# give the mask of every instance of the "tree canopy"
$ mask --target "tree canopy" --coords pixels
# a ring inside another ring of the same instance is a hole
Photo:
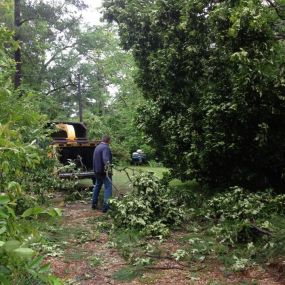
[[[285,165],[284,106],[285,79],[284,74],[285,53],[284,42],[284,16],[283,1],[271,1],[251,0],[247,1],[171,0],[144,1],[136,0],[104,0],[105,18],[118,24],[121,43],[124,48],[132,51],[139,69],[137,82],[148,102],[143,106],[139,119],[140,127],[146,132],[156,147],[163,155],[166,165],[171,167],[174,173],[183,178],[194,178],[210,185],[240,185],[254,188],[271,186],[276,187],[281,185],[283,169]]]
[[[78,120],[79,100],[78,95],[79,85],[81,92],[81,104],[83,108],[83,121],[88,124],[90,137],[99,139],[105,131],[112,134],[114,144],[120,158],[129,159],[130,152],[141,147],[147,147],[133,120],[138,104],[144,101],[133,79],[136,69],[132,54],[121,49],[119,45],[119,39],[117,35],[117,28],[104,24],[97,26],[90,26],[83,23],[80,12],[86,8],[84,1],[36,1],[19,0],[15,1],[6,1],[0,8],[0,23],[8,29],[13,32],[16,48],[9,54],[14,57],[16,64],[10,71],[10,75],[15,73],[14,84],[19,95],[27,98],[31,92],[36,95],[32,98],[43,115],[44,113],[49,121],[67,121]],[[14,16],[17,10],[17,22]]]

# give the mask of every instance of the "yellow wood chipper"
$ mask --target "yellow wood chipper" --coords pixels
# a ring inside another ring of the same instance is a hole
[[[92,141],[87,139],[87,129],[84,123],[74,122],[55,122],[50,125],[55,126],[55,131],[51,134],[54,153],[58,158],[63,165],[68,165],[71,161],[74,165],[76,171],[59,172],[59,178],[71,178],[76,176],[76,178],[94,178],[93,165],[93,153],[95,148],[99,141]]]

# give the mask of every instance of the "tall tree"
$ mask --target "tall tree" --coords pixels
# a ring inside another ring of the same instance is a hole
[[[17,89],[19,88],[21,84],[22,74],[22,66],[21,59],[22,61],[21,53],[21,49],[20,45],[19,45],[15,52],[14,57],[14,59],[16,63],[16,68],[14,82],[15,89]],[[18,43],[21,39],[19,30],[21,25],[21,0],[14,0],[14,18],[15,34],[14,38]]]
[[[22,90],[27,85],[36,89],[41,90],[42,84],[45,80],[45,72],[47,67],[53,63],[54,59],[67,49],[71,48],[75,45],[74,34],[78,34],[80,29],[80,15],[76,11],[81,10],[87,7],[82,0],[74,1],[61,0],[56,2],[48,2],[33,0],[14,0],[14,10],[13,21],[11,21],[11,17],[9,9],[0,9],[1,20],[11,29],[15,30],[15,40],[19,42],[19,47],[15,52],[16,69],[14,82],[16,90],[23,82]],[[5,7],[9,5],[8,1],[5,1]],[[50,55],[47,60],[47,55]]]
[[[118,23],[121,41],[124,48],[132,50],[139,69],[138,83],[144,95],[149,101],[141,111],[140,124],[148,134],[155,146],[160,149],[166,164],[172,168],[174,173],[183,178],[194,178],[211,185],[242,185],[254,188],[271,186],[276,187],[281,185],[285,167],[284,104],[285,55],[284,40],[284,23],[281,18],[282,1],[278,1],[246,0],[237,1],[183,0],[132,1],[122,0],[104,0],[105,16],[109,21],[114,21]]]

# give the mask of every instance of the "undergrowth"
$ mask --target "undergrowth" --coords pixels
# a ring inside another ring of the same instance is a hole
[[[257,264],[264,265],[277,257],[284,256],[285,240],[285,219],[284,215],[285,195],[277,195],[270,190],[266,191],[253,193],[239,187],[234,187],[225,192],[212,194],[208,191],[203,193],[196,182],[167,186],[169,181],[160,180],[147,172],[134,177],[134,190],[126,195],[122,200],[116,199],[111,200],[113,227],[109,231],[112,237],[112,246],[116,246],[123,257],[133,266],[143,266],[157,263],[157,257],[163,256],[162,245],[172,230],[180,230],[184,232],[180,241],[180,248],[170,254],[167,258],[192,264],[198,264],[218,260],[224,265],[225,272],[240,271]],[[137,271],[133,267],[131,271]]]
[[[133,190],[126,194],[122,200],[117,198],[110,201],[111,214],[115,228],[119,228],[135,230],[139,231],[142,236],[167,236],[170,228],[181,224],[185,215],[183,207],[179,207],[177,203],[170,195],[170,190],[155,176],[151,173],[142,173],[134,177],[133,182]]]
[[[284,256],[285,236],[284,231],[285,219],[284,215],[285,195],[278,195],[269,190],[267,191],[253,193],[239,187],[234,187],[225,192],[215,194],[210,198],[207,194],[203,197],[190,189],[188,190],[184,189],[184,197],[187,191],[193,199],[189,219],[192,223],[188,227],[188,238],[184,239],[182,243],[181,259],[190,262],[195,261],[203,261],[218,258],[225,266],[225,270],[236,271],[240,271],[256,264],[265,264],[278,256]],[[200,204],[199,208],[194,206]],[[177,194],[176,190],[173,191]]]

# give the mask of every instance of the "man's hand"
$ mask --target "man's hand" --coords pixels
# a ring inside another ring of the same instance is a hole
[[[106,164],[105,163],[104,171],[107,173],[112,173],[112,165],[108,160]]]

